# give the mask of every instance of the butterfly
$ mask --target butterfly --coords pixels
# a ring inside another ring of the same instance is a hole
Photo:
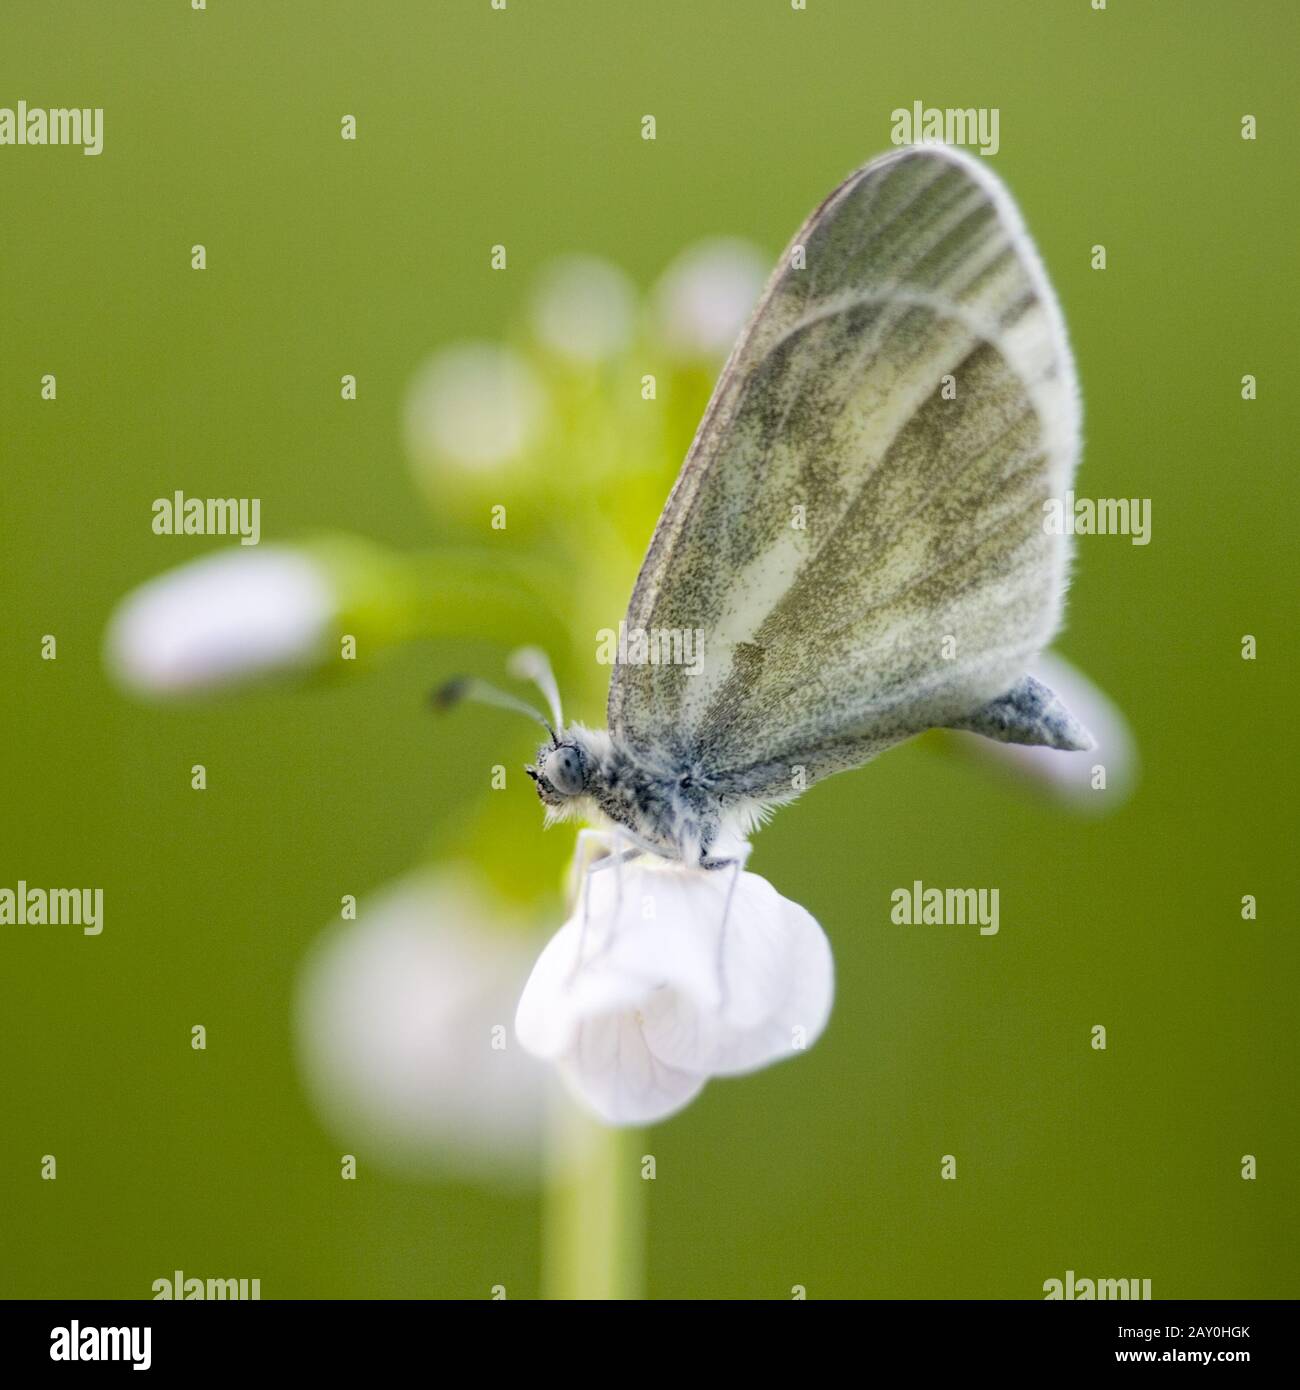
[[[706,869],[741,863],[751,832],[774,810],[826,776],[863,765],[888,748],[933,727],[968,730],[1004,742],[1086,750],[1093,740],[1050,688],[1026,672],[1061,624],[1070,538],[1045,527],[1045,504],[1068,489],[1079,453],[1080,405],[1075,369],[1057,299],[1008,191],[986,167],[947,146],[902,149],[872,161],[838,185],[792,238],[726,364],[656,529],[631,597],[625,627],[657,655],[673,649],[672,634],[696,635],[691,661],[626,660],[613,667],[605,731],[565,723],[550,666],[530,648],[513,668],[540,685],[552,718],[478,680],[454,680],[437,693],[444,706],[468,696],[528,712],[550,733],[528,771],[550,820],[598,815],[630,848]]]

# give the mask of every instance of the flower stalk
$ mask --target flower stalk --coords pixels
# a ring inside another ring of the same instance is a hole
[[[556,1088],[552,1110],[546,1188],[544,1196],[542,1294],[549,1300],[631,1300],[643,1297],[645,1185],[641,1175],[641,1130],[605,1126]]]

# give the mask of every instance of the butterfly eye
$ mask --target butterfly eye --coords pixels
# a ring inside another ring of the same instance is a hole
[[[582,792],[585,782],[582,760],[576,748],[570,745],[563,745],[550,751],[545,761],[544,775],[554,788],[563,795],[574,796]]]

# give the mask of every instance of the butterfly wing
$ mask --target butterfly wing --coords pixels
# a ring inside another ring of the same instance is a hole
[[[1066,574],[1067,539],[1045,532],[1043,502],[1067,488],[1076,461],[1080,412],[1073,364],[1054,294],[1010,197],[994,177],[968,157],[932,146],[893,153],[865,166],[834,191],[797,233],[728,361],[652,540],[627,613],[628,632],[699,634],[702,659],[695,665],[617,665],[609,691],[609,729],[632,745],[703,770],[736,794],[778,795],[798,764],[809,779],[857,764],[910,734],[965,718],[1013,686],[1059,625]]]

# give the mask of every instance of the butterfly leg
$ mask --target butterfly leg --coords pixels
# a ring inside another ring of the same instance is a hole
[[[615,874],[615,900],[613,922],[607,940],[612,940],[621,921],[622,915],[624,879],[622,868],[627,859],[634,857],[636,851],[626,845],[626,841],[621,829],[616,825],[611,834],[613,849],[609,858],[604,862],[613,866]]]
[[[719,870],[730,867],[731,875],[727,890],[722,921],[719,928],[716,962],[720,1007],[725,1011],[727,1000],[727,990],[725,972],[725,950],[727,930],[732,902],[737,882],[751,851],[752,846],[745,844],[736,856],[714,858],[702,857],[699,865],[706,870]]]
[[[585,827],[578,831],[574,854],[570,867],[567,888],[568,900],[571,906],[583,897],[587,875],[595,865],[603,860],[610,851],[611,837],[605,830]]]
[[[585,827],[579,833],[573,862],[571,883],[577,885],[577,891],[582,907],[578,946],[572,970],[569,977],[570,983],[585,962],[590,918],[590,880],[595,873],[605,868],[613,867],[618,875],[616,899],[615,920],[616,925],[621,911],[622,864],[640,852],[636,847],[622,848],[620,831],[609,832]]]
[[[579,831],[570,873],[570,895],[576,894],[581,906],[581,920],[577,950],[572,970],[569,976],[570,983],[583,963],[586,952],[590,907],[589,878],[611,853],[611,838],[605,831],[584,827]]]

